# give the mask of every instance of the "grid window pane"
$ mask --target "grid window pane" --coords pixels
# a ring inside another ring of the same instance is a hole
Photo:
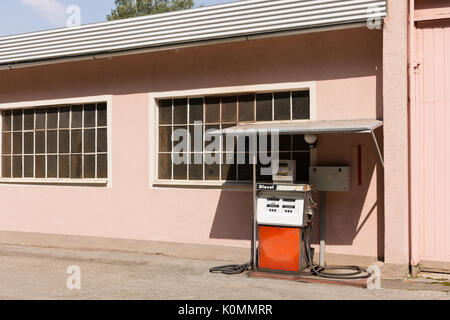
[[[97,152],[107,152],[107,128],[97,129]]]
[[[97,156],[97,178],[107,178],[108,176],[108,171],[107,154],[100,154],[98,155]]]
[[[256,95],[256,121],[271,121],[272,119],[272,93],[267,93],[269,94],[260,94]]]
[[[72,112],[71,124],[71,128],[81,128],[82,126],[82,110],[83,112],[82,106],[72,106],[71,110]]]
[[[25,109],[24,112],[24,130],[34,130],[34,109]]]
[[[274,94],[274,120],[289,120],[291,119],[290,110],[290,92],[278,92]]]
[[[35,157],[35,177],[38,178],[44,178],[46,177],[45,173],[46,163],[46,157],[42,155],[40,155]]]
[[[60,155],[59,158],[59,178],[70,178],[70,171],[69,156],[67,155]]]
[[[87,153],[91,153],[95,152],[95,129],[89,129],[84,131],[84,152]]]
[[[172,150],[172,143],[171,138],[172,140],[172,127],[168,127],[164,126],[159,128],[159,152],[171,152]]]
[[[34,157],[32,156],[24,156],[24,177],[27,178],[33,178],[34,176],[34,165],[33,167]]]
[[[205,164],[205,180],[220,180],[220,164]]]
[[[216,96],[169,99],[159,101],[159,122],[158,132],[159,136],[158,173],[159,179],[196,181],[200,180],[217,181],[251,181],[253,176],[253,166],[249,161],[249,146],[248,139],[244,139],[246,150],[244,154],[246,158],[245,164],[236,164],[236,137],[232,138],[234,148],[228,149],[226,136],[221,137],[219,152],[223,163],[193,163],[193,157],[198,155],[202,161],[208,152],[212,151],[212,141],[206,141],[206,132],[210,129],[224,129],[236,126],[242,122],[277,121],[289,121],[295,119],[309,119],[310,114],[309,110],[310,106],[309,90],[299,91],[252,93],[237,95]],[[301,163],[302,169],[299,176],[303,177],[308,169],[303,157],[310,157],[310,147],[305,143],[303,135],[293,136],[285,136],[281,135],[278,155],[280,159],[292,159],[295,152]],[[171,139],[173,131],[178,128],[187,128],[183,124],[187,124],[190,140],[188,144],[189,164],[176,164],[172,163],[173,152]],[[272,176],[261,176],[260,172],[263,165],[257,164],[257,178],[261,181],[269,181]],[[202,121],[206,122],[196,126],[192,125],[196,121]],[[195,143],[197,134],[201,139],[201,143]],[[266,147],[270,150],[271,144],[270,139]],[[227,158],[231,159],[233,163],[227,163]],[[208,144],[211,148],[206,151]]]
[[[107,178],[107,130],[106,103],[91,104],[10,110],[2,111],[2,131],[1,135],[2,147],[2,161],[1,176],[7,178],[69,178],[80,179],[84,177],[89,178]]]
[[[45,108],[35,109],[35,121],[36,121],[35,125],[35,129],[45,129],[46,119],[46,110]]]
[[[38,154],[44,154],[45,152],[45,131],[36,131],[35,134],[35,153]]]
[[[81,179],[82,177],[82,156],[80,155],[71,155],[71,164],[70,162],[71,170],[71,178],[76,179]]]
[[[22,156],[14,156],[13,159],[13,178],[22,178]]]
[[[187,109],[188,111],[187,104],[188,100],[186,99],[175,99],[174,102],[174,110],[173,108],[174,116],[174,124],[186,124],[188,115],[187,114]]]
[[[194,98],[189,100],[189,105],[190,103],[189,110],[189,123],[193,124],[195,122],[202,122],[203,124],[203,98]]]
[[[306,143],[304,135],[294,135],[293,138],[293,143],[292,150],[295,151],[309,151],[310,149],[309,145]]]
[[[222,97],[222,122],[237,122],[237,97],[235,96],[225,96],[227,97]]]
[[[22,154],[22,133],[18,133],[14,132],[13,135],[13,154]]]
[[[47,157],[47,177],[50,178],[57,178],[57,156],[55,155],[50,155],[48,156]]]
[[[202,152],[203,150],[203,126],[201,125],[191,125],[189,127],[190,147],[190,151],[193,152]]]
[[[4,110],[6,111],[2,111],[2,125],[3,131],[11,131],[12,127],[11,124],[12,118],[12,114],[11,110]]]
[[[95,127],[96,121],[96,109],[95,104],[88,104],[84,105],[84,127],[86,128]]]
[[[296,160],[296,180],[300,182],[305,182],[309,181],[309,175],[310,157],[310,153],[308,152],[294,152],[293,155],[293,160]]]
[[[95,163],[95,155],[88,155],[84,156],[84,178],[95,178],[95,172],[96,168]]]
[[[170,152],[165,154],[159,154],[158,165],[158,178],[167,180],[168,179],[172,179],[172,163],[171,156]]]
[[[300,91],[298,92],[293,92],[292,95],[292,107],[293,119],[309,119],[310,117],[310,95],[309,91]]]
[[[173,164],[173,179],[178,180],[187,180],[187,164],[188,154],[172,154],[173,156],[177,156],[184,160],[183,161],[181,164]]]
[[[292,136],[290,135],[280,135],[279,138],[279,150],[282,151],[291,151],[292,147]]]
[[[68,130],[60,130],[59,133],[59,153],[69,153],[70,151],[70,142],[69,144],[70,138],[70,131]]]
[[[51,130],[53,131],[47,131],[47,153],[57,153],[57,131],[55,130]]]
[[[241,181],[249,181],[253,180],[253,165],[249,164],[239,164],[238,167],[238,180]]]
[[[13,131],[18,131],[22,130],[22,124],[23,118],[22,120],[23,114],[23,110],[13,110]]]
[[[71,153],[81,153],[82,151],[82,130],[71,130]]]
[[[159,124],[172,124],[172,101],[171,99],[169,100],[159,100],[159,106],[158,111],[159,109]]]
[[[206,113],[205,118],[205,122],[208,123],[219,123],[220,121],[220,97],[206,97],[205,100],[205,111]]]
[[[58,108],[48,108],[47,111],[47,129],[56,129],[58,125]]]
[[[2,154],[11,154],[11,133],[7,132],[2,134]]]
[[[189,180],[203,180],[203,154],[201,153],[195,153],[197,154],[192,154],[190,155],[189,174]]]
[[[33,154],[34,152],[34,133],[32,132],[25,132],[24,135],[24,153],[27,154]]]
[[[98,103],[97,106],[97,126],[101,127],[106,126],[107,126],[107,107],[106,103]]]
[[[238,101],[239,111],[239,121],[247,122],[248,121],[254,121],[254,114],[255,96],[253,95],[241,95],[243,96],[239,96]]]
[[[234,164],[222,164],[222,170],[221,177],[222,175],[222,180],[231,181],[237,180],[236,179],[236,165]]]
[[[70,107],[68,106],[63,107],[59,108],[59,128],[69,128],[70,124]]]
[[[174,164],[173,167],[173,179],[176,180],[187,180],[187,165],[185,164],[180,164],[178,165]]]
[[[2,177],[9,178],[11,177],[11,156],[3,156],[2,159]]]

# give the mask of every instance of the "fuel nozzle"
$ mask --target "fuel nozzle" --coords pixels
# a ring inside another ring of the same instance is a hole
[[[317,203],[313,200],[311,192],[309,192],[306,194],[305,201],[305,213],[312,219],[316,212],[317,208]]]

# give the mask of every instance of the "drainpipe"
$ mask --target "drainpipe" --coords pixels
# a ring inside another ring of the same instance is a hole
[[[412,173],[411,158],[411,148],[414,148],[411,143],[411,134],[414,134],[411,129],[413,120],[411,114],[415,112],[416,104],[416,52],[415,54],[416,46],[416,37],[414,9],[415,9],[415,0],[409,0],[409,51],[408,55],[409,73],[409,138],[410,144],[409,148],[410,186],[409,184],[410,192],[410,262],[414,274],[415,268],[419,262],[419,233],[417,211],[415,205],[411,206],[414,201],[413,196],[418,196],[412,190],[413,187],[412,182],[414,182],[411,176],[418,173]]]

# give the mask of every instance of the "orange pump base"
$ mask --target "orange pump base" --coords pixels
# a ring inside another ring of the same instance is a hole
[[[259,226],[259,257],[258,268],[262,270],[267,270],[291,272],[301,272],[300,267],[300,257],[301,233],[300,228],[296,228],[269,226]]]

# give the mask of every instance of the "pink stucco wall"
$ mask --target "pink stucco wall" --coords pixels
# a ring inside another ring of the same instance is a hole
[[[0,185],[0,196],[3,201],[0,213],[0,230],[110,237],[118,238],[248,246],[251,233],[251,192],[210,189],[148,188],[149,165],[148,132],[149,119],[148,92],[287,82],[317,81],[317,119],[354,119],[382,117],[382,32],[362,28],[207,46],[90,61],[76,62],[4,71],[0,71],[0,103],[29,101],[112,94],[113,185],[111,189],[100,187],[40,186],[20,186]],[[320,138],[318,153],[319,164],[352,164],[352,173],[356,173],[357,146],[362,145],[362,185],[358,187],[356,175],[352,180],[352,191],[346,194],[330,194],[328,205],[328,252],[373,256],[383,256],[383,205],[382,176],[377,168],[377,157],[369,135],[325,136]]]
[[[383,93],[384,115],[384,146],[385,168],[385,261],[389,263],[402,264],[406,265],[409,261],[409,195],[408,120],[408,36],[408,0],[391,0],[388,2],[389,10],[388,17],[385,22],[385,26],[383,34]]]

